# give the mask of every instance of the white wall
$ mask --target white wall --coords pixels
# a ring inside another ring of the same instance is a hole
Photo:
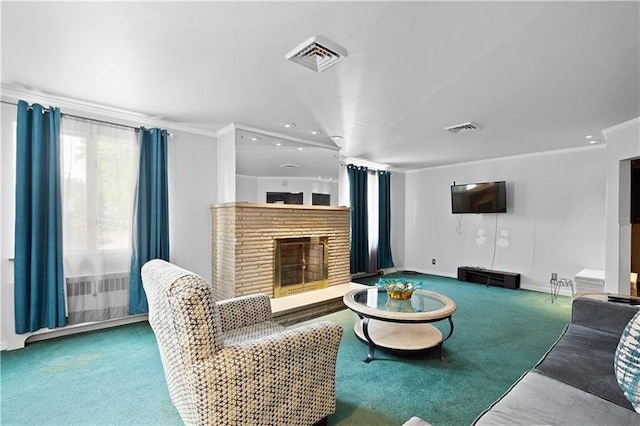
[[[312,205],[312,193],[330,194],[330,202],[332,206],[338,206],[338,182],[308,178],[276,177],[262,177],[236,176],[236,201],[243,202],[266,203],[266,192],[290,192],[294,193],[303,192],[303,205]]]
[[[206,279],[210,280],[210,213],[209,206],[216,201],[216,137],[171,130],[174,136],[169,142],[169,177],[170,183],[171,261],[202,276]],[[15,194],[15,161],[13,123],[16,119],[16,107],[12,105],[2,104],[0,158],[0,183],[2,191],[0,197],[0,233],[2,237],[0,247],[0,276],[1,280],[0,319],[0,349],[13,349],[22,347],[29,334],[16,335],[14,329],[14,289],[13,263],[8,260],[13,254]],[[91,113],[84,116],[110,121],[114,120]],[[83,115],[83,111],[73,110],[74,114]],[[44,329],[35,334],[50,331]],[[29,99],[30,103],[38,99]]]
[[[258,178],[252,176],[236,175],[236,201],[241,202],[258,202]]]
[[[640,117],[629,121],[603,131],[607,141],[606,170],[607,187],[606,210],[606,256],[605,277],[605,291],[611,293],[630,294],[629,278],[631,257],[630,192],[630,160],[640,157]]]
[[[170,182],[170,214],[171,232],[170,239],[171,261],[176,264],[201,276],[208,281],[211,279],[211,221],[210,206],[216,203],[217,176],[216,171],[216,138],[182,132],[174,132],[174,137],[170,142],[169,178]]]
[[[391,181],[391,250],[395,268],[400,270],[404,269],[405,261],[405,205],[406,201],[405,192],[405,184],[406,178],[405,174],[398,172],[392,172]]]
[[[15,155],[14,126],[17,108],[13,105],[1,104],[0,131],[0,223],[0,291],[0,330],[1,334],[0,344],[2,349],[9,347],[13,339],[15,323],[14,318],[13,262],[8,259],[14,257],[14,228],[15,206]]]
[[[216,170],[217,182],[217,189],[216,204],[227,203],[236,201],[236,186],[235,182],[236,174],[236,161],[235,132],[233,126],[227,126],[218,133],[216,146],[217,160],[209,165]]]
[[[522,288],[549,292],[550,273],[557,272],[560,278],[572,278],[583,268],[603,269],[605,260],[605,155],[604,146],[490,160],[435,168],[408,173],[406,177],[406,224],[405,268],[447,276],[456,276],[458,266],[476,266],[520,273]],[[455,180],[457,184],[507,180],[508,213],[503,214],[455,215],[451,214],[450,187]],[[494,235],[497,229],[497,239],[505,239],[509,247],[496,247],[494,256]],[[484,229],[486,240],[482,245],[478,233]],[[430,263],[435,257],[436,265]]]

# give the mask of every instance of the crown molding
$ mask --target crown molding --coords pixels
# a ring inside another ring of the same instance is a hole
[[[604,149],[607,147],[606,143],[597,143],[599,144],[582,147],[567,148],[528,153],[506,156],[496,157],[472,161],[439,165],[435,166],[409,170],[405,173],[411,174],[431,170],[444,169],[454,167],[475,165],[476,164],[492,163],[498,161],[510,160],[522,158],[546,156],[595,150]]]
[[[614,126],[610,127],[606,129],[602,130],[602,134],[606,137],[613,132],[615,132],[640,123],[640,116],[635,118],[627,121]]]
[[[212,137],[217,137],[217,132],[189,126],[176,122],[156,118],[152,116],[123,109],[107,106],[85,101],[49,94],[35,90],[21,88],[3,84],[1,97],[3,101],[7,102],[16,103],[21,99],[30,103],[37,103],[44,106],[53,105],[59,108],[64,113],[75,114],[97,119],[108,119],[119,124],[129,125],[133,126],[158,127],[166,128],[172,131],[178,131]]]
[[[328,178],[321,178],[309,176],[255,176],[239,174],[236,174],[236,177],[248,178],[253,179],[261,179],[268,180],[272,179],[283,180],[300,180],[318,182],[324,182],[334,184],[338,183],[338,179]]]

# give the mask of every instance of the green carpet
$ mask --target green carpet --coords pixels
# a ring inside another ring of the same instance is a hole
[[[362,362],[367,352],[366,346],[356,339],[352,330],[357,317],[347,310],[321,317],[338,322],[345,330],[338,357],[337,370],[337,412],[329,418],[329,425],[400,425],[415,414],[437,426],[468,424],[527,370],[531,368],[557,338],[570,317],[570,298],[561,297],[551,304],[550,295],[522,290],[512,290],[460,282],[453,279],[426,275],[413,276],[409,278],[424,280],[425,288],[447,295],[457,302],[458,310],[454,316],[455,332],[444,345],[445,362],[440,361],[436,352],[413,355],[400,355],[376,350],[376,360],[369,364]],[[154,335],[146,322],[30,344],[25,349],[1,353],[0,423],[4,425],[87,425],[91,424],[164,425],[182,424],[169,399]],[[374,283],[378,278],[360,280],[366,283]],[[449,329],[446,321],[441,324],[443,332]]]

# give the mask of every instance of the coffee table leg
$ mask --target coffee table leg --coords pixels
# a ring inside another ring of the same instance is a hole
[[[450,317],[449,315],[448,319],[450,327],[450,331],[448,335],[443,339],[443,342],[447,340],[453,334],[454,328],[454,326],[451,315]]]
[[[442,349],[443,345],[442,341],[438,346],[439,355],[441,363],[442,362],[446,362],[446,360],[443,355]]]
[[[375,346],[371,339],[370,334],[369,336],[368,330],[369,318],[365,317],[362,322],[363,332],[364,335],[368,343],[369,347],[369,349],[367,357],[364,361],[366,363],[370,363],[374,358],[374,350]]]

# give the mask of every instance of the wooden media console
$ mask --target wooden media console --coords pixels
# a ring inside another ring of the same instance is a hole
[[[520,274],[516,273],[492,270],[475,267],[458,267],[457,278],[459,281],[463,281],[489,285],[499,286],[512,289],[516,289],[520,288]]]

